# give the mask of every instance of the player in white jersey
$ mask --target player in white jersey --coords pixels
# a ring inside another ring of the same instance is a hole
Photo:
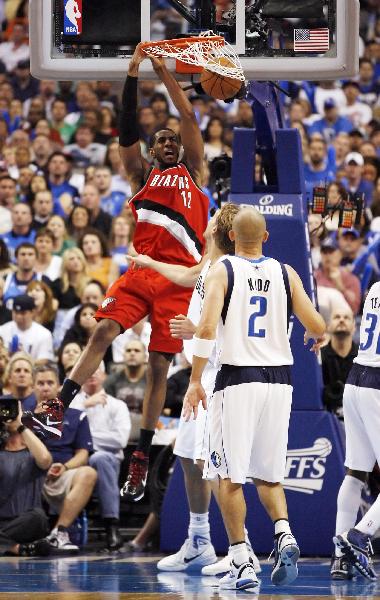
[[[262,243],[268,239],[264,217],[254,208],[241,209],[235,218],[230,236],[235,242],[235,257],[229,257],[212,267],[206,281],[206,292],[202,314],[194,340],[192,375],[184,403],[185,417],[197,416],[199,401],[206,402],[206,396],[201,384],[201,376],[214,343],[218,324],[221,318],[221,368],[218,373],[210,411],[209,450],[204,473],[206,477],[219,476],[219,491],[220,505],[232,550],[231,571],[219,581],[222,589],[255,589],[259,584],[249,557],[244,537],[244,524],[246,508],[242,487],[248,477],[254,478],[260,499],[275,525],[275,559],[271,576],[272,582],[277,585],[291,583],[297,576],[298,545],[290,530],[285,495],[280,482],[284,479],[291,398],[290,366],[293,361],[287,332],[290,312],[294,312],[306,329],[305,342],[310,338],[317,339],[312,349],[318,350],[325,330],[324,320],[317,312],[303,288],[301,280],[293,269],[262,255]]]
[[[184,474],[185,485],[190,511],[190,519],[188,537],[179,551],[160,560],[157,565],[159,570],[170,571],[183,571],[195,566],[203,566],[202,573],[208,575],[218,575],[228,571],[230,562],[228,556],[218,562],[211,542],[208,512],[211,496],[210,483],[202,478],[203,462],[204,464],[207,436],[207,411],[201,407],[196,421],[187,421],[181,416],[174,452],[180,459]],[[192,338],[199,320],[204,297],[204,282],[211,265],[216,263],[221,257],[234,251],[234,246],[227,234],[231,230],[233,219],[240,208],[230,202],[221,208],[210,221],[204,235],[207,243],[207,254],[202,266],[197,265],[190,268],[155,261],[148,257],[140,255],[133,259],[138,266],[153,268],[172,281],[184,286],[194,287],[187,317],[179,315],[169,323],[173,337],[184,339],[184,350],[188,361],[192,362]],[[217,371],[217,363],[216,348],[208,362],[202,377],[202,383],[207,394],[211,400]],[[257,572],[261,571],[260,564],[251,546],[246,529],[245,532],[246,540]],[[218,488],[214,485],[214,492],[217,496]]]
[[[347,473],[338,492],[335,545],[335,555],[332,561],[331,574],[334,579],[350,579],[353,575],[353,567],[368,579],[375,580],[377,576],[372,565],[370,540],[380,526],[380,495],[361,520],[355,525],[361,501],[361,494],[368,473],[373,471],[376,461],[380,464],[380,290],[380,281],[371,287],[365,301],[360,330],[360,341],[358,354],[346,381],[343,398],[343,409],[346,438],[346,461]]]

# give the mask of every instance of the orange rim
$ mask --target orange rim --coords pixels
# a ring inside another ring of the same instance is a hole
[[[198,36],[165,40],[161,40],[149,42],[142,42],[141,46],[143,50],[146,48],[154,46],[158,47],[162,46],[167,45],[179,48],[189,46],[194,43],[216,43],[219,45],[224,45],[225,41],[223,36]]]

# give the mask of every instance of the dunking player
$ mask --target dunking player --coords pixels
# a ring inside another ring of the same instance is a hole
[[[197,416],[199,400],[205,405],[206,395],[201,383],[201,375],[214,346],[217,326],[221,318],[219,342],[221,348],[220,361],[222,366],[217,375],[214,394],[210,407],[209,444],[204,476],[211,479],[217,474],[220,479],[219,497],[221,510],[231,546],[231,570],[220,582],[220,587],[228,589],[253,589],[259,585],[244,539],[244,525],[246,510],[242,487],[248,477],[254,478],[261,501],[274,523],[275,533],[275,559],[271,577],[273,583],[277,585],[290,583],[296,578],[299,549],[290,529],[284,492],[280,483],[284,478],[292,389],[290,379],[290,366],[293,361],[287,331],[291,307],[306,329],[305,342],[311,337],[318,339],[313,349],[318,350],[320,339],[325,330],[325,324],[303,289],[301,280],[292,268],[262,255],[262,244],[268,236],[264,217],[254,208],[240,210],[235,218],[230,236],[235,242],[235,256],[224,259],[212,267],[206,280],[206,292],[201,319],[194,338],[192,374],[184,402],[185,417]]]
[[[190,519],[187,538],[178,552],[162,559],[157,564],[158,570],[171,571],[183,571],[196,566],[202,566],[202,574],[217,575],[229,571],[229,561],[227,557],[218,562],[210,539],[209,508],[211,497],[211,483],[202,478],[203,463],[206,457],[205,452],[207,436],[206,411],[200,406],[197,420],[186,421],[181,416],[174,452],[180,459],[184,474],[185,486],[190,512]],[[233,220],[239,210],[238,206],[229,202],[219,210],[209,222],[205,232],[206,248],[208,260],[204,264],[203,269],[201,264],[189,268],[155,261],[145,255],[133,258],[138,266],[153,268],[175,283],[194,288],[187,316],[178,315],[169,322],[173,337],[184,339],[184,348],[186,356],[191,363],[192,357],[192,338],[200,318],[204,295],[204,281],[211,266],[226,255],[234,253],[234,244],[229,237]],[[202,377],[202,383],[209,399],[212,395],[217,369],[216,348],[208,362]],[[246,531],[246,538],[254,564],[256,572],[260,572],[260,564],[252,549]],[[218,486],[216,481],[213,490],[217,499]]]
[[[346,437],[346,461],[347,472],[338,493],[335,546],[335,556],[332,561],[331,574],[334,579],[352,579],[354,568],[369,580],[375,580],[377,576],[372,565],[370,540],[380,526],[380,495],[359,523],[355,524],[361,501],[361,494],[368,472],[372,472],[376,462],[380,463],[380,312],[380,282],[371,287],[365,301],[360,331],[360,342],[358,354],[346,381],[343,398],[343,409]]]
[[[178,263],[185,266],[193,266],[201,260],[203,251],[203,233],[207,226],[208,200],[200,189],[203,154],[203,140],[191,104],[175,79],[168,71],[163,59],[152,59],[154,69],[165,86],[181,117],[181,138],[184,150],[184,159],[179,163],[181,144],[176,134],[170,129],[159,130],[153,137],[150,150],[154,165],[146,177],[140,147],[137,119],[137,86],[139,66],[145,56],[139,44],[131,60],[123,93],[120,129],[120,153],[134,195],[130,201],[137,223],[133,243],[137,252],[147,254],[160,261]],[[107,348],[114,338],[149,314],[152,328],[149,350],[148,382],[143,405],[142,429],[136,451],[132,454],[127,481],[121,493],[131,500],[137,501],[143,496],[147,476],[149,451],[156,424],[163,407],[166,391],[167,372],[173,354],[181,350],[182,342],[170,336],[169,321],[173,316],[187,311],[191,293],[189,289],[173,284],[156,272],[148,269],[142,270],[132,267],[111,286],[105,299],[95,315],[98,324],[80,359],[64,384],[60,396],[65,406],[69,404],[82,385],[97,368]]]

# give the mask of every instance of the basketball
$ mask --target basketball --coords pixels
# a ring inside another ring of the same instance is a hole
[[[217,99],[224,100],[234,97],[239,91],[243,83],[241,80],[221,75],[212,71],[206,69],[202,72],[200,80],[201,86],[205,93],[210,96]],[[235,66],[233,63],[228,57],[220,57],[214,60],[222,66],[231,67]]]

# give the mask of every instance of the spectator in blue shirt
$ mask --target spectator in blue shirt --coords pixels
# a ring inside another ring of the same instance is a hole
[[[48,177],[48,184],[53,196],[54,204],[54,213],[64,217],[67,216],[60,201],[60,199],[63,194],[68,194],[73,199],[78,197],[79,193],[77,189],[69,183],[69,175],[70,166],[69,159],[63,152],[54,152],[50,157],[47,165]]]
[[[345,168],[346,176],[342,178],[341,183],[349,193],[360,195],[364,194],[365,204],[366,208],[370,206],[372,202],[373,188],[373,184],[362,177],[363,172],[364,160],[361,154],[357,152],[351,152],[346,156],[345,163]]]
[[[68,529],[84,508],[90,498],[96,482],[97,477],[95,469],[88,466],[88,458],[93,449],[91,435],[86,414],[80,410],[69,408],[65,413],[63,424],[62,437],[46,439],[45,443],[53,457],[53,463],[48,471],[43,490],[43,494],[50,506],[59,515],[55,526],[47,538],[51,546],[57,550],[72,552],[76,552],[80,549],[70,541]],[[37,407],[35,412],[43,412],[43,403],[57,395],[59,387],[58,371],[52,363],[36,367],[34,375],[34,389],[37,401]]]
[[[13,206],[11,212],[12,228],[9,232],[5,233],[1,236],[8,248],[9,253],[13,262],[15,259],[15,253],[20,244],[27,243],[33,244],[35,239],[36,232],[32,227],[33,216],[31,206],[25,203],[18,203]]]
[[[327,183],[335,180],[335,171],[329,162],[328,158],[327,145],[324,139],[320,138],[315,138],[310,141],[308,150],[309,158],[309,162],[304,164],[306,193],[311,194],[313,188],[320,185],[323,186]]]
[[[316,133],[321,133],[327,143],[331,142],[339,133],[349,133],[353,128],[351,121],[347,118],[339,115],[338,108],[334,99],[327,99],[324,103],[324,117],[311,125],[309,131],[309,135]]]
[[[112,173],[110,168],[106,166],[95,167],[93,182],[99,191],[101,201],[100,206],[102,210],[114,217],[119,216],[123,208],[126,197],[122,191],[111,191],[112,183]]]
[[[35,268],[37,257],[37,251],[33,244],[25,242],[18,246],[15,253],[15,258],[17,267],[17,271],[12,271],[6,276],[3,291],[3,300],[9,310],[13,308],[13,299],[21,294],[25,294],[28,284],[32,281],[37,280],[41,280],[51,286],[51,281],[46,276],[36,272]]]

